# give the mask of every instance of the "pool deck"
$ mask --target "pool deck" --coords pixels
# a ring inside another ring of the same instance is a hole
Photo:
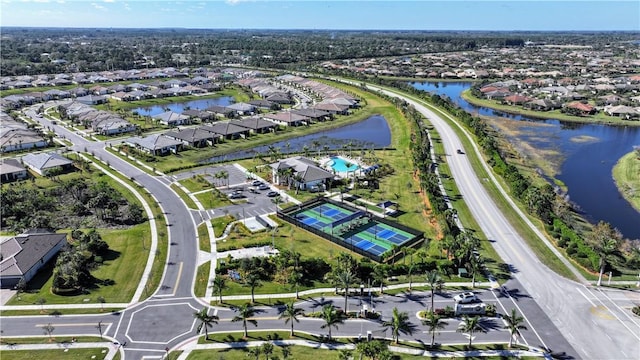
[[[343,155],[336,155],[334,156],[323,156],[317,160],[321,167],[328,171],[334,172],[338,176],[341,178],[348,178],[351,174],[355,173],[361,176],[362,169],[366,168],[369,166],[363,163],[359,158],[353,158]],[[336,171],[328,164],[332,161],[332,157],[337,157],[341,158],[346,161],[358,165],[358,169],[349,172],[343,171]]]

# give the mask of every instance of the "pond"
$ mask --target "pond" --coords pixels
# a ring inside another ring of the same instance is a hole
[[[388,147],[391,143],[391,133],[385,118],[380,115],[374,115],[360,122],[329,130],[303,136],[228,154],[211,158],[205,162],[220,162],[253,157],[259,153],[267,154],[271,148],[278,149],[279,152],[284,154],[304,152],[305,148],[311,153],[319,151],[345,149],[368,149]]]
[[[518,138],[534,147],[553,147],[552,151],[561,151],[564,160],[559,168],[559,174],[555,177],[564,182],[567,187],[570,200],[577,204],[591,222],[603,220],[611,224],[623,233],[626,238],[640,239],[640,214],[620,194],[612,178],[612,168],[621,156],[631,151],[634,145],[640,145],[640,127],[609,126],[598,124],[584,124],[554,120],[545,120],[533,119],[518,115],[511,115],[485,108],[472,105],[461,98],[461,93],[473,84],[469,82],[439,82],[437,83],[411,83],[415,88],[447,96],[464,109],[475,114],[506,117],[515,120],[531,122],[532,126],[528,127],[526,132],[521,132]],[[541,123],[546,126],[533,126]]]
[[[136,108],[130,110],[136,112],[141,115],[150,116],[154,116],[166,112],[166,109],[177,113],[181,113],[187,109],[198,110],[203,110],[214,105],[223,106],[228,106],[234,102],[234,98],[229,96],[225,97],[194,100],[185,102],[175,103]]]

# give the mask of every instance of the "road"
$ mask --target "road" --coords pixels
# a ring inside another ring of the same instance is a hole
[[[575,358],[622,359],[637,358],[639,325],[623,311],[616,311],[617,302],[608,293],[572,282],[558,276],[541,264],[500,212],[474,173],[466,156],[455,154],[455,150],[462,147],[461,142],[445,121],[425,107],[406,98],[431,121],[442,137],[446,152],[451,155],[449,162],[452,172],[460,190],[485,234],[492,240],[500,256],[515,269],[514,280],[507,283],[505,292],[487,292],[487,301],[495,301],[501,313],[520,306],[526,309],[520,313],[534,315],[526,319],[531,331],[524,334],[524,341],[532,346],[543,345],[555,350],[560,349]],[[51,322],[56,328],[56,334],[71,334],[76,335],[97,333],[97,323],[105,324],[103,334],[128,345],[124,348],[127,359],[139,359],[145,356],[161,357],[167,348],[173,348],[194,338],[196,324],[191,315],[205,305],[195,298],[192,291],[197,262],[196,225],[191,212],[176,194],[168,189],[172,179],[160,176],[152,176],[106,151],[103,143],[89,141],[64,127],[37,117],[27,111],[29,115],[73,143],[74,150],[91,152],[118,171],[134,179],[156,197],[170,225],[169,230],[170,244],[168,249],[158,249],[169,253],[160,288],[148,300],[131,306],[119,314],[66,316],[3,317],[3,335],[42,335],[42,325]],[[393,306],[410,313],[424,308],[424,297],[417,296],[413,298],[385,297],[375,307],[388,317]],[[360,334],[368,329],[379,331],[380,325],[374,322],[356,320],[347,322],[334,335],[347,335]],[[260,329],[287,328],[281,320],[277,320],[277,309],[265,308],[260,317]],[[233,310],[214,308],[221,321],[217,328],[224,330],[239,329],[238,323],[229,323]],[[499,331],[500,324],[488,324],[495,329],[487,334],[478,335],[477,341],[506,341],[504,332]],[[452,332],[457,324],[450,324],[438,342],[466,342],[462,335]],[[322,334],[319,320],[306,319],[299,324],[299,329]],[[310,308],[326,300],[342,305],[342,298],[319,300],[300,304]],[[365,299],[352,298],[349,306],[358,308]],[[424,334],[413,335],[404,338],[425,339]],[[565,336],[580,353],[575,352],[564,340]],[[412,316],[417,327],[420,332],[421,324]]]
[[[464,148],[461,141],[450,125],[438,114],[412,99],[374,86],[369,87],[375,90],[381,91],[390,96],[402,98],[412,105],[432,123],[440,136],[447,156],[447,162],[457,186],[473,216],[502,259],[513,268],[512,276],[516,281],[509,282],[505,285],[511,292],[528,293],[544,311],[541,315],[545,315],[560,331],[573,348],[564,348],[561,341],[554,337],[545,337],[547,347],[553,349],[561,349],[576,358],[597,359],[637,359],[640,355],[640,323],[627,311],[621,311],[618,305],[606,298],[611,296],[601,289],[595,289],[559,276],[542,264],[515,229],[508,221],[484,187],[472,167],[467,155],[457,154],[456,150]],[[543,316],[536,319],[529,319],[538,326],[543,327],[546,320]],[[479,153],[478,149],[474,147],[473,151]]]

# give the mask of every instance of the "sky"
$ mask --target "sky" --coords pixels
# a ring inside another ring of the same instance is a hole
[[[0,26],[120,28],[189,28],[212,29],[312,29],[359,30],[473,30],[522,31],[608,31],[613,30],[640,31],[640,0],[565,1],[545,0],[530,1],[520,0],[503,1],[483,0],[468,1],[458,0],[416,0],[410,1],[372,0],[335,0],[321,1],[299,0],[280,1],[260,0],[185,0],[181,1],[123,0],[0,0]]]

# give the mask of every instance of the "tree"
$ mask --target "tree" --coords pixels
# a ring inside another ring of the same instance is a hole
[[[343,324],[344,320],[343,316],[337,310],[333,304],[325,304],[322,309],[322,319],[326,322],[320,327],[323,329],[328,328],[329,334],[329,342],[332,338],[332,327],[338,329],[338,325]]]
[[[213,289],[214,293],[217,293],[219,297],[219,303],[222,303],[222,295],[223,291],[227,288],[226,282],[224,278],[220,276],[216,276],[211,282],[211,286]]]
[[[259,358],[262,353],[262,348],[258,346],[248,349],[247,356],[250,357],[254,356],[256,360],[259,360]]]
[[[344,294],[344,308],[345,314],[348,310],[348,298],[350,285],[357,281],[356,277],[350,268],[346,268],[342,269],[339,268],[335,274],[334,273],[335,279],[337,284],[344,288],[345,293]]]
[[[479,255],[473,255],[470,259],[468,263],[469,271],[471,275],[472,279],[472,288],[475,288],[475,284],[476,276],[482,269],[484,264],[484,259]]]
[[[428,326],[428,331],[431,335],[431,347],[435,346],[435,336],[438,331],[443,329],[448,323],[444,321],[433,311],[427,311],[427,318],[422,321],[423,325]]]
[[[46,336],[47,335],[48,335],[50,340],[52,340],[52,334],[55,329],[55,328],[51,323],[47,323],[49,324],[43,326],[43,330]]]
[[[260,347],[262,348],[262,352],[265,356],[265,359],[270,359],[270,358],[273,353],[274,349],[274,345],[270,342],[266,342]]]
[[[261,283],[260,278],[257,274],[253,273],[249,273],[245,278],[245,285],[249,287],[250,287],[251,295],[251,304],[255,303],[255,300],[254,296],[255,288],[258,287],[262,286],[262,281]]]
[[[429,284],[431,293],[431,310],[433,313],[434,309],[434,297],[436,289],[441,285],[442,281],[442,280],[438,271],[436,270],[432,270],[426,274],[426,279]]]
[[[468,334],[469,338],[469,343],[468,347],[471,349],[473,337],[474,332],[481,332],[485,333],[487,332],[480,324],[480,317],[476,316],[471,317],[467,315],[463,315],[463,321],[459,325],[457,331]]]
[[[391,327],[393,341],[397,344],[400,333],[411,335],[415,331],[415,326],[409,322],[408,312],[399,312],[395,306],[392,311],[392,317],[390,321],[384,321],[381,326],[386,329]]]
[[[294,322],[299,322],[299,319],[296,317],[303,315],[304,312],[303,309],[295,307],[294,301],[290,301],[292,302],[286,304],[285,308],[281,311],[279,319],[284,319],[285,323],[286,324],[290,322],[291,326],[290,336],[293,337],[294,335]]]
[[[602,277],[610,258],[614,255],[618,253],[622,235],[608,223],[600,221],[587,236],[586,240],[599,257],[599,275],[597,283],[597,287],[601,285]]]
[[[232,322],[242,321],[244,332],[244,338],[248,338],[247,321],[257,327],[257,321],[251,318],[256,315],[256,311],[249,303],[245,303],[245,304],[235,309],[238,314],[232,318]]]
[[[41,297],[36,300],[36,304],[37,304],[41,306],[41,312],[44,312],[44,304],[46,303],[46,299]]]
[[[282,346],[281,349],[283,359],[285,359],[285,360],[289,358],[290,355],[291,357],[291,348],[288,346]]]
[[[384,285],[388,275],[388,270],[387,266],[383,264],[375,267],[372,275],[374,282],[377,282],[380,286],[380,294],[383,294]]]
[[[356,351],[360,353],[361,355],[373,360],[379,357],[384,353],[389,351],[386,344],[378,340],[372,340],[374,341],[361,342],[356,345]]]
[[[407,274],[409,278],[409,291],[413,290],[412,289],[412,275],[415,269],[415,264],[413,260],[413,255],[418,251],[414,248],[410,248],[408,247],[403,249],[403,250],[405,254],[405,259],[408,255],[409,257],[410,262],[407,268]]]
[[[196,330],[199,334],[204,327],[205,334],[205,339],[207,340],[209,339],[208,334],[208,328],[214,324],[218,324],[218,316],[208,314],[208,307],[204,307],[199,311],[193,313],[194,318],[196,318],[200,323]]]
[[[106,301],[104,297],[102,296],[98,296],[97,300],[101,305],[101,311],[105,310],[104,309],[104,304]]]
[[[521,336],[520,330],[527,330],[527,327],[521,324],[524,322],[524,318],[518,315],[515,308],[512,310],[510,315],[503,315],[502,318],[505,323],[504,328],[508,330],[510,334],[509,345],[507,346],[511,349],[514,337]]]
[[[338,359],[341,360],[351,360],[352,358],[352,351],[350,350],[344,349],[340,349],[338,353]]]

